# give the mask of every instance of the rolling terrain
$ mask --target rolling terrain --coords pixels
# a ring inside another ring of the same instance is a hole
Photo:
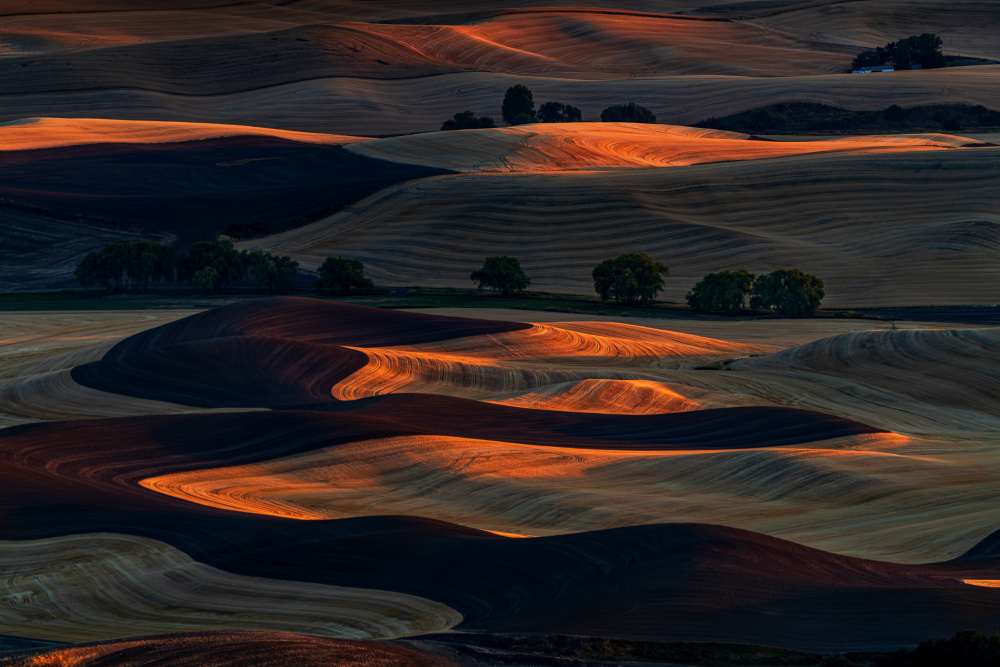
[[[42,315],[9,339],[51,341],[31,354],[5,357],[6,393],[55,410],[67,400],[39,380],[54,373],[109,405],[131,406],[137,416],[46,421],[46,415],[0,431],[3,522],[7,596],[18,599],[0,618],[24,638],[78,642],[209,629],[306,633],[355,641],[457,630],[749,642],[816,650],[884,649],[991,623],[998,611],[994,489],[1000,465],[990,447],[995,411],[988,400],[994,330],[909,329],[823,336],[804,321],[793,346],[740,342],[606,321],[531,323],[378,310],[299,298],[278,298],[236,304],[189,316],[152,314],[147,325],[77,324]],[[983,377],[971,385],[948,385],[945,378],[964,356]],[[150,641],[179,646],[167,637],[99,645],[99,651],[124,650]],[[43,593],[34,583],[40,575],[57,584]],[[845,365],[859,353],[872,360]]]
[[[336,251],[361,259],[378,284],[407,284],[418,274],[422,285],[438,287],[462,286],[485,255],[506,254],[518,257],[536,289],[581,295],[592,291],[591,268],[609,256],[643,250],[671,266],[662,298],[679,303],[697,280],[710,271],[745,268],[755,273],[792,266],[824,278],[828,305],[845,307],[991,304],[995,303],[999,148],[942,149],[932,145],[908,150],[905,141],[868,154],[818,153],[770,159],[702,164],[681,168],[646,168],[534,173],[470,173],[413,182],[389,188],[346,211],[291,231],[248,243],[247,247],[272,249],[298,258],[309,268]],[[750,151],[769,142],[731,142]],[[700,147],[711,156],[713,138]],[[402,240],[409,251],[393,252]]]
[[[293,229],[245,242],[244,247],[288,254],[313,271],[328,255],[341,254],[361,259],[377,283],[461,287],[482,253],[518,255],[537,289],[577,295],[591,291],[590,269],[608,255],[644,249],[673,267],[664,297],[678,302],[700,276],[718,269],[743,268],[758,272],[794,265],[825,278],[829,306],[956,305],[950,295],[961,292],[964,305],[992,303],[994,269],[997,147],[980,139],[947,134],[893,135],[772,142],[740,134],[664,125],[608,124],[556,124],[375,139],[203,124],[46,119],[1,127],[12,139],[0,158],[9,175],[0,189],[0,206],[12,220],[1,232],[18,252],[0,271],[10,288],[71,285],[72,268],[85,252],[115,238],[145,237],[175,243],[182,251],[194,241],[210,239],[231,225],[280,224]],[[966,193],[959,202],[951,195],[957,186]]]
[[[994,61],[1000,54],[989,28],[998,18],[995,3],[967,1],[946,10],[926,0],[881,0],[873,7],[837,2],[703,4],[686,0],[662,3],[558,2],[365,3],[331,0],[261,3],[174,2],[29,4],[0,1],[0,77],[0,163],[7,174],[0,192],[1,240],[15,251],[0,264],[0,286],[13,290],[73,286],[72,268],[86,253],[113,239],[144,237],[185,247],[239,224],[299,228],[250,241],[247,247],[285,253],[312,271],[330,254],[348,254],[363,260],[377,283],[461,287],[475,253],[519,255],[538,289],[560,293],[590,293],[589,269],[608,255],[644,247],[674,268],[664,298],[678,302],[699,276],[718,269],[799,267],[825,278],[831,306],[950,305],[957,289],[966,305],[994,303],[996,156],[989,139],[952,132],[770,143],[684,128],[700,120],[796,100],[875,112],[894,105],[970,104],[1000,110],[1000,64],[865,76],[844,74],[853,53],[929,28],[943,35],[946,55]],[[531,87],[537,104],[554,99],[580,107],[589,122],[610,104],[635,101],[654,110],[663,126],[631,127],[601,124],[543,125],[452,133],[434,132],[452,114],[468,109],[499,119],[504,90],[517,83]],[[610,239],[600,232],[611,218],[624,232]],[[951,192],[960,182],[967,195],[956,201]],[[896,302],[902,284],[909,288],[906,303]]]
[[[1000,3],[989,0],[505,0],[0,0],[0,292],[74,288],[74,268],[88,253],[118,239],[149,239],[185,250],[198,241],[232,237],[237,248],[283,254],[300,263],[300,286],[331,256],[358,259],[391,309],[291,296],[262,298],[144,295],[157,310],[9,311],[0,315],[0,665],[358,665],[392,667],[562,663],[571,656],[515,656],[502,642],[727,642],[812,652],[889,651],[970,629],[993,633],[1000,617],[1000,330],[946,309],[996,305],[1000,275],[1000,134],[982,108],[1000,111]],[[707,272],[745,268],[757,274],[794,266],[824,279],[827,309],[876,309],[906,319],[721,317],[658,307],[649,317],[494,309],[398,309],[411,287],[464,290],[485,256],[517,256],[540,297],[593,295],[592,267],[610,256],[644,251],[670,266],[659,301],[677,304]],[[942,36],[948,68],[858,75],[846,72],[858,52],[925,31]],[[819,137],[769,134],[764,107],[798,102],[872,113],[883,135],[848,126]],[[532,89],[536,108],[552,100],[579,107],[584,122],[505,124],[500,113],[505,90],[520,83]],[[883,111],[890,106],[969,105],[963,122],[930,108],[908,130]],[[599,122],[602,109],[632,101],[652,110],[656,124]],[[466,110],[495,119],[494,128],[443,132],[441,123]],[[80,306],[141,306],[139,297],[74,293]],[[746,133],[696,128],[698,121],[743,113]]]
[[[34,655],[17,658],[0,659],[4,665],[42,666],[51,664],[102,667],[154,660],[162,664],[178,664],[195,661],[202,665],[223,667],[237,662],[255,667],[280,666],[292,664],[329,665],[361,664],[374,667],[452,667],[451,662],[411,649],[366,641],[350,641],[274,632],[222,631],[203,631],[98,643],[41,651]]]

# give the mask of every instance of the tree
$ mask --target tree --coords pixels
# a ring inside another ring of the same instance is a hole
[[[852,60],[851,67],[852,70],[858,70],[865,67],[874,67],[883,64],[880,60],[879,54],[873,50],[867,50],[862,52]]]
[[[223,289],[232,283],[245,278],[250,265],[250,260],[247,253],[236,250],[230,241],[204,241],[193,244],[187,257],[182,260],[182,277],[194,280],[195,274],[206,268],[212,268],[215,274],[210,291]]]
[[[502,116],[507,125],[516,125],[535,122],[535,109],[532,91],[525,86],[518,84],[507,89],[502,105]]]
[[[755,281],[751,301],[752,310],[770,309],[782,316],[797,317],[809,316],[816,312],[825,294],[823,281],[817,277],[803,272],[797,268],[789,270],[779,270],[759,276]]]
[[[614,105],[607,108],[601,113],[601,122],[620,122],[643,123],[656,124],[656,116],[648,109],[633,102],[623,105]]]
[[[295,287],[295,279],[298,272],[299,264],[290,257],[274,255],[268,252],[255,251],[248,255],[255,281],[259,287],[273,291],[293,291]]]
[[[317,289],[321,291],[331,291],[346,294],[353,290],[361,290],[365,291],[373,289],[373,282],[364,275],[364,264],[357,260],[338,257],[328,257],[318,269],[318,279],[316,283]]]
[[[470,274],[471,280],[477,283],[478,289],[486,288],[498,291],[504,296],[523,291],[530,285],[530,281],[525,274],[516,258],[505,256],[494,256],[486,258],[482,268]]]
[[[642,305],[654,300],[656,296],[664,287],[663,275],[667,275],[669,271],[668,267],[662,263],[654,261],[652,257],[646,253],[624,255],[603,261],[594,268],[592,275],[596,292],[604,302],[614,300],[627,305]]]
[[[473,111],[467,110],[466,111],[455,114],[452,120],[445,121],[441,128],[442,131],[448,131],[470,129],[479,129],[494,128],[495,124],[493,118],[485,116],[479,117]]]
[[[755,276],[744,269],[739,271],[726,271],[709,274],[702,278],[687,295],[686,299],[690,307],[699,312],[723,311],[728,314],[734,314],[744,309],[747,298],[752,294]]]
[[[579,108],[571,106],[558,102],[546,102],[540,106],[537,115],[538,122],[545,123],[582,122],[582,113]]]

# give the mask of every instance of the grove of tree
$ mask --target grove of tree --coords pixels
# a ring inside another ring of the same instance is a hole
[[[687,304],[698,313],[720,312],[732,315],[746,310],[748,306],[754,312],[768,310],[785,317],[802,317],[815,314],[825,294],[822,279],[796,269],[779,270],[756,277],[745,269],[737,271],[726,271],[706,274],[686,296]]]
[[[601,122],[623,122],[656,124],[656,116],[648,109],[633,102],[623,105],[614,105],[607,108],[601,113]]]
[[[441,131],[448,131],[470,129],[483,129],[494,128],[495,124],[493,118],[486,116],[477,116],[475,112],[468,110],[454,115],[453,119],[445,121],[441,128]]]
[[[246,278],[252,273],[257,286],[270,291],[294,291],[299,264],[289,257],[256,251],[239,251],[228,241],[207,241],[195,243],[185,256],[178,255],[174,247],[147,240],[135,241],[119,240],[85,256],[75,269],[75,275],[79,283],[85,287],[100,288],[110,292],[120,292],[132,290],[144,292],[163,283],[186,282],[199,291],[216,292]]]
[[[543,123],[582,122],[582,113],[579,108],[558,102],[546,102],[539,107],[537,114],[537,121]]]
[[[177,254],[172,246],[159,244],[149,240],[132,241],[120,240],[107,245],[101,250],[89,253],[76,267],[75,276],[80,284],[87,287],[101,288],[112,293],[133,289],[146,292],[151,284],[155,286],[162,282],[173,282],[176,276]]]
[[[931,69],[945,67],[946,62],[942,52],[942,39],[934,33],[924,33],[919,35],[914,35],[895,42],[890,42],[873,50],[863,51],[854,58],[851,64],[851,69],[856,70],[866,67],[872,67],[886,65],[892,65],[895,69],[908,70],[917,64],[923,69]]]

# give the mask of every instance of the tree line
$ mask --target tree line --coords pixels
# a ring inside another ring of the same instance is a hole
[[[788,317],[801,317],[815,314],[825,296],[823,280],[797,269],[783,269],[757,276],[745,270],[711,273],[702,278],[685,297],[693,311],[705,313],[719,312],[732,315],[742,312],[769,312]],[[669,267],[643,252],[626,254],[602,261],[592,271],[594,289],[603,302],[615,302],[630,306],[641,306],[651,303],[664,288],[664,276],[669,275]],[[492,289],[505,296],[523,292],[531,283],[517,259],[509,256],[495,256],[486,258],[482,268],[471,273],[470,278],[481,289]]]
[[[141,292],[166,284],[186,284],[200,292],[218,292],[251,276],[259,289],[274,292],[295,292],[300,263],[289,257],[260,251],[237,250],[230,241],[204,241],[193,244],[187,254],[179,254],[173,246],[146,240],[134,241],[120,240],[106,245],[103,249],[89,253],[75,268],[75,277],[82,286],[102,289],[109,293],[136,291]],[[373,282],[364,276],[363,265],[357,260],[329,256],[318,269],[316,287],[319,291],[342,293],[357,291],[371,291]]]
[[[527,86],[519,84],[507,89],[501,107],[503,121],[510,126],[514,126],[535,123],[553,123],[582,122],[582,113],[579,108],[556,101],[546,102],[540,105],[536,111],[533,93]],[[656,116],[648,109],[633,102],[610,106],[601,112],[601,122],[656,123]],[[455,114],[453,118],[444,122],[440,130],[445,131],[469,129],[485,129],[497,127],[494,120],[491,116],[479,116],[473,111],[468,110]]]
[[[207,241],[194,243],[186,255],[179,254],[174,247],[147,240],[135,241],[119,240],[87,255],[75,268],[76,279],[85,287],[100,288],[108,292],[144,291],[165,284],[185,283],[200,292],[213,293],[252,277],[258,288],[273,292],[291,292],[295,290],[299,263],[289,257],[258,251],[237,250],[230,241]],[[736,314],[748,310],[754,312],[769,311],[784,316],[807,316],[815,313],[825,295],[822,279],[792,268],[756,276],[745,270],[710,273],[700,280],[686,296],[688,304],[695,312]],[[615,302],[630,306],[642,306],[653,302],[664,287],[669,267],[641,251],[604,260],[595,266],[591,274],[595,291],[603,302]],[[365,275],[363,262],[351,258],[327,257],[317,270],[316,290],[322,293],[346,294],[370,292],[374,288],[373,281]],[[469,275],[479,289],[491,289],[506,297],[524,292],[531,283],[517,258],[507,256],[486,257],[481,268]]]

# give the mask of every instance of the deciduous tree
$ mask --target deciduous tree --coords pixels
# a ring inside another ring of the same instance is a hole
[[[606,260],[595,267],[592,274],[596,291],[605,302],[614,300],[627,305],[641,305],[651,302],[664,287],[663,275],[667,275],[670,269],[664,264],[656,261],[646,253],[633,253]]]
[[[477,283],[479,289],[487,288],[498,291],[505,296],[524,291],[530,284],[530,279],[528,279],[521,267],[518,259],[507,256],[494,256],[486,258],[481,269],[472,272],[470,276],[471,280]]]
[[[752,293],[755,276],[744,269],[738,271],[725,271],[708,274],[700,280],[686,296],[686,300],[691,308],[700,312],[722,311],[728,314],[735,314],[747,307],[747,300]]]
[[[753,295],[751,299],[751,308],[755,310],[768,309],[780,315],[790,317],[802,317],[814,314],[825,296],[823,281],[814,275],[807,274],[798,269],[780,270],[759,276],[754,283]]]
[[[502,105],[502,116],[507,125],[517,125],[535,122],[535,108],[532,91],[525,86],[518,84],[507,89]]]
[[[317,290],[336,292],[345,294],[356,290],[365,291],[373,289],[373,282],[364,275],[364,264],[357,260],[338,257],[328,257],[318,269],[318,279],[316,284]]]

